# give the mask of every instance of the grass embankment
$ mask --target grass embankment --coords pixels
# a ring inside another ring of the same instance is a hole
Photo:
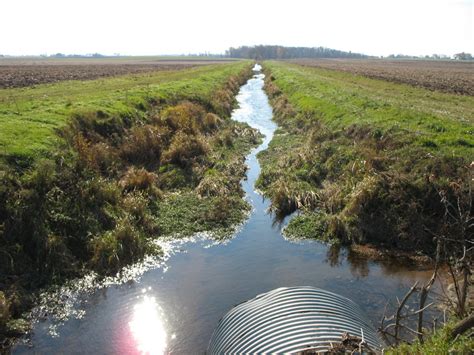
[[[423,343],[416,341],[412,344],[403,344],[393,348],[389,348],[385,353],[389,355],[427,355],[425,354],[435,355],[454,354],[465,355],[472,354],[472,350],[474,347],[474,337],[472,336],[472,332],[454,337],[451,334],[454,324],[452,321],[436,331]]]
[[[457,96],[359,76],[351,74],[278,62],[264,62],[267,73],[266,89],[274,108],[274,117],[279,127],[268,149],[259,155],[262,171],[257,184],[272,201],[272,208],[279,214],[285,215],[299,208],[303,213],[291,220],[284,233],[290,236],[322,239],[350,243],[372,243],[386,248],[431,253],[434,247],[433,233],[456,233],[455,227],[447,231],[445,210],[440,194],[453,201],[457,195],[468,206],[469,198],[468,189],[473,167],[469,168],[474,156],[474,98],[467,96]]]
[[[0,136],[3,152],[3,166],[0,172],[0,330],[5,334],[16,334],[22,322],[15,321],[32,303],[31,291],[93,269],[101,273],[115,272],[125,264],[137,261],[147,253],[159,252],[152,239],[173,234],[187,235],[201,231],[212,231],[216,237],[225,236],[235,224],[243,220],[248,209],[239,181],[245,176],[244,156],[261,138],[249,127],[229,119],[238,89],[251,75],[250,62],[238,62],[179,71],[84,82],[66,82],[26,89],[0,91],[1,103]]]
[[[101,111],[111,116],[132,116],[143,115],[150,100],[159,103],[173,103],[184,99],[209,100],[218,83],[246,64],[238,63],[198,67],[186,70],[165,71],[88,81],[69,81],[23,88],[0,90],[0,160],[26,165],[37,157],[49,152],[57,143],[56,129],[64,126],[72,115],[90,111]]]

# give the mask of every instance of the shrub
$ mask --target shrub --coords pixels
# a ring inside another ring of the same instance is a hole
[[[222,123],[222,119],[217,115],[212,113],[208,113],[204,116],[203,123],[203,130],[206,132],[211,132],[218,128],[221,124]]]
[[[121,135],[129,124],[127,124],[127,118],[115,117],[116,116],[111,117],[106,113],[102,111],[93,112],[78,112],[73,114],[70,126],[66,131],[84,134],[89,140],[96,141],[105,138],[111,137],[114,135]],[[65,134],[68,135],[68,132]]]
[[[232,147],[234,142],[234,134],[233,130],[229,128],[224,128],[226,129],[223,129],[217,138],[217,143],[222,146],[227,147]]]
[[[170,107],[164,110],[161,115],[161,120],[174,132],[182,131],[188,134],[196,134],[202,130],[202,126],[205,113],[204,109],[199,105],[188,102],[184,102],[174,106]]]
[[[172,164],[166,164],[160,168],[160,178],[158,184],[161,189],[167,189],[174,190],[172,189],[182,188],[188,185],[189,177],[185,170],[179,167]]]
[[[196,189],[196,191],[200,197],[219,196],[227,195],[230,191],[230,190],[226,183],[226,177],[222,174],[212,169],[206,173],[204,177],[200,182]]]
[[[345,201],[346,195],[344,190],[340,183],[332,183],[324,180],[321,191],[321,195],[322,205],[327,213],[336,213],[341,211],[345,205]]]
[[[71,275],[74,269],[74,261],[75,261],[68,248],[63,237],[56,235],[52,234],[47,237],[46,241],[46,245],[47,255],[45,269],[52,275],[53,279],[60,279],[64,276]]]
[[[156,234],[156,223],[154,218],[151,213],[149,206],[150,202],[153,202],[150,200],[151,194],[140,191],[134,191],[136,192],[129,193],[124,197],[122,203],[122,207],[129,215],[131,220],[134,224],[139,226],[144,231],[149,234],[153,233]],[[162,196],[158,196],[161,198]]]
[[[211,101],[212,106],[214,111],[218,114],[224,116],[229,116],[232,111],[232,106],[234,99],[233,92],[229,89],[222,89],[215,92]]]
[[[120,148],[120,157],[130,163],[150,167],[154,167],[158,166],[160,161],[162,152],[170,136],[170,131],[165,127],[160,127],[149,125],[143,125],[145,126],[132,127],[126,135],[124,140]]]
[[[288,182],[285,178],[281,178],[272,183],[271,190],[271,199],[272,199],[270,208],[278,213],[277,215],[285,216],[293,212],[297,209],[308,208],[313,209],[319,206],[320,202],[319,194],[312,190],[308,184],[304,183]]]
[[[214,199],[212,207],[204,212],[204,214],[200,217],[205,220],[207,224],[212,223],[210,224],[215,224],[225,226],[227,220],[230,216],[232,211],[232,201],[228,196],[222,195],[224,196],[219,196]]]
[[[180,131],[172,138],[171,143],[168,148],[164,153],[162,159],[163,163],[173,163],[183,167],[188,167],[192,165],[194,159],[198,157],[207,155],[210,149],[204,139],[200,136],[190,135]]]
[[[10,314],[9,303],[4,293],[5,292],[0,291],[0,330],[4,328],[10,318]]]
[[[76,136],[75,143],[75,148],[78,154],[80,162],[86,167],[91,169],[103,175],[113,174],[117,167],[117,160],[118,156],[116,150],[111,146],[105,142],[93,143],[84,138],[85,137],[80,134]]]
[[[155,185],[157,181],[157,175],[143,168],[137,169],[134,167],[130,167],[126,172],[119,182],[119,186],[125,191],[127,192],[135,190],[146,190],[153,191],[156,187]]]
[[[271,202],[270,208],[275,211],[279,215],[283,215],[281,216],[287,215],[295,211],[297,208],[295,201],[291,197],[290,189],[287,183],[282,179],[280,179],[273,183],[272,189]]]
[[[137,261],[144,256],[147,250],[146,242],[137,229],[132,224],[128,218],[124,218],[119,221],[113,230],[93,239],[90,245],[93,255],[91,261],[93,268],[99,270],[103,270],[111,272],[116,271],[123,265]]]

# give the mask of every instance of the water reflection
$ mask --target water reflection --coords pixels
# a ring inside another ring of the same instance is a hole
[[[165,352],[167,345],[167,334],[163,324],[161,310],[156,301],[155,297],[145,295],[140,303],[134,305],[132,320],[128,323],[136,344],[137,350],[142,354],[162,354]]]
[[[267,98],[263,90],[263,75],[257,75],[242,87],[237,98],[241,107],[232,114],[233,119],[248,123],[265,134],[264,142],[247,157],[247,179],[242,182],[242,186],[253,208],[248,220],[231,239],[221,244],[210,242],[200,238],[191,238],[184,242],[174,242],[164,249],[169,257],[163,268],[149,267],[137,282],[115,286],[108,282],[107,287],[95,293],[92,286],[85,287],[85,302],[79,304],[84,310],[80,318],[67,321],[59,331],[59,337],[51,338],[48,334],[49,328],[56,321],[50,318],[36,324],[32,338],[34,348],[22,346],[14,348],[14,353],[70,353],[72,349],[79,349],[83,353],[146,353],[150,354],[167,352],[179,354],[203,353],[220,318],[235,305],[278,287],[309,285],[322,288],[349,298],[358,303],[375,323],[379,321],[387,301],[402,297],[415,280],[426,281],[431,275],[430,271],[398,264],[391,260],[374,263],[352,253],[344,247],[329,247],[316,241],[295,241],[282,238],[281,229],[283,225],[274,220],[272,215],[267,213],[270,202],[256,192],[254,184],[261,171],[256,156],[259,151],[266,149],[276,128]],[[152,298],[151,288],[159,290],[159,299]],[[146,268],[132,267],[143,272]],[[178,331],[178,338],[170,334]]]
[[[329,246],[326,255],[326,262],[332,267],[338,267],[342,265],[344,260],[344,253],[341,252],[342,246],[338,243]]]
[[[396,258],[387,256],[376,259],[371,259],[349,247],[337,243],[327,246],[325,262],[332,267],[348,267],[352,275],[357,278],[366,278],[369,276],[371,267],[378,266],[383,275],[388,276],[401,276],[406,277],[410,275],[413,277],[419,277],[429,279],[433,271],[432,265],[428,263],[424,264],[420,264],[403,257]]]

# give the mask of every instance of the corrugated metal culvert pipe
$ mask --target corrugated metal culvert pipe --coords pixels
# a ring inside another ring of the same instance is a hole
[[[308,286],[300,287],[279,288],[260,295],[231,309],[220,321],[211,338],[208,348],[208,354],[243,354],[284,353],[312,353],[325,352],[333,349],[335,344],[340,344],[342,339],[349,337],[358,342],[364,341],[372,353],[380,353],[383,343],[373,326],[357,304],[346,298],[328,291]]]

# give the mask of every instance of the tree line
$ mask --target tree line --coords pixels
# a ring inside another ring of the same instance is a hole
[[[368,58],[369,56],[363,54],[343,51],[322,47],[288,47],[273,45],[259,45],[257,46],[243,46],[236,48],[230,47],[226,52],[226,56],[234,58],[261,59],[281,59],[304,58]]]

